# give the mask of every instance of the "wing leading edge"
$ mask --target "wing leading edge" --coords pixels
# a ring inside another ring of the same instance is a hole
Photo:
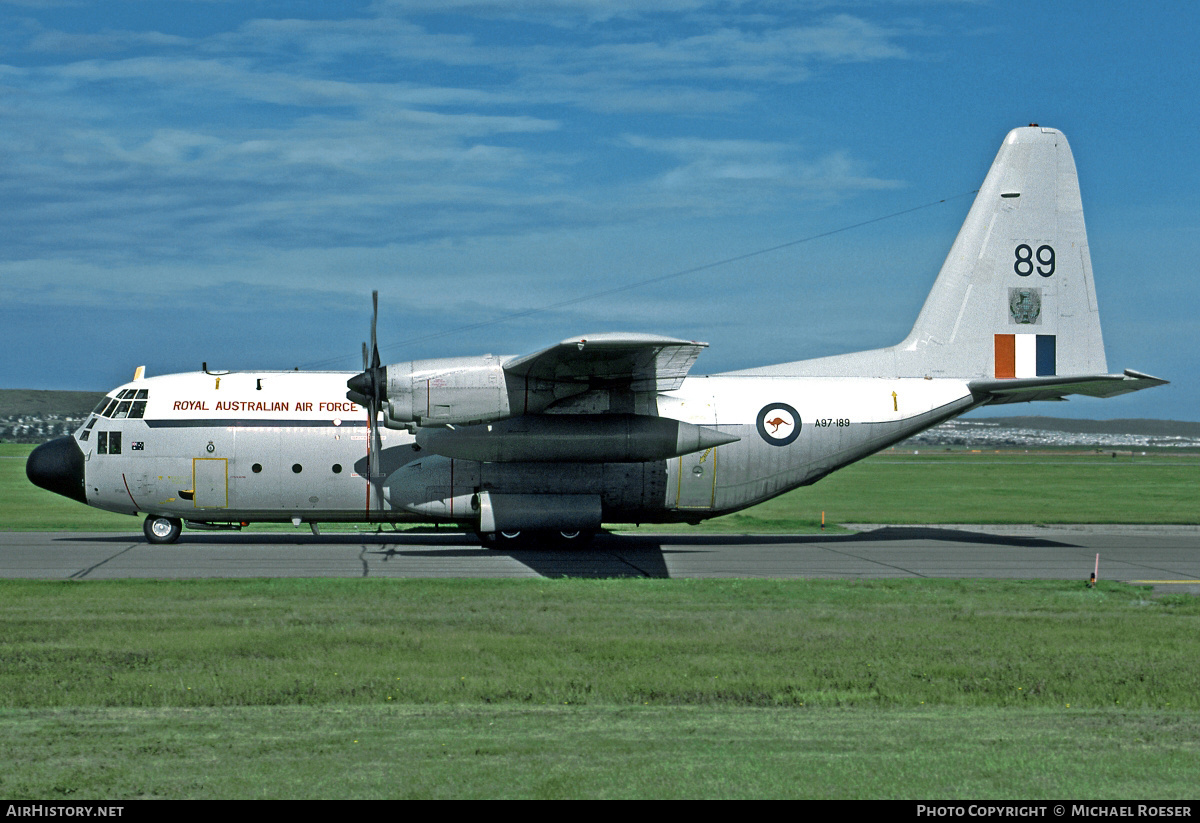
[[[635,392],[663,392],[678,389],[701,352],[709,344],[656,335],[621,333],[605,333],[568,339],[535,353],[511,359],[503,364],[505,373],[529,380],[592,386],[608,386],[619,385]]]

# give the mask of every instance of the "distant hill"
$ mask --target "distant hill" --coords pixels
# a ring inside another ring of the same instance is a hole
[[[52,415],[59,417],[82,417],[90,413],[104,396],[105,392],[65,391],[21,389],[0,389],[0,418],[13,418],[22,416],[41,417]]]

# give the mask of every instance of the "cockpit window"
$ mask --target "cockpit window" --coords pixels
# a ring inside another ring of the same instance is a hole
[[[99,404],[93,414],[108,418],[122,419],[127,418],[144,418],[146,402],[148,398],[148,390],[144,389],[140,390],[125,389],[120,391],[115,398],[107,398]]]

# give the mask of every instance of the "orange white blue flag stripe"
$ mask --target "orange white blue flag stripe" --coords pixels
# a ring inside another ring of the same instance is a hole
[[[1056,336],[1037,334],[995,334],[995,378],[1018,378],[1056,375]]]

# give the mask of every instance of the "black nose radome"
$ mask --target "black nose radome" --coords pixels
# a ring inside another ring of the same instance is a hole
[[[36,447],[27,459],[26,474],[30,481],[40,487],[83,503],[87,503],[84,482],[84,455],[74,439],[68,436],[56,439]]]

